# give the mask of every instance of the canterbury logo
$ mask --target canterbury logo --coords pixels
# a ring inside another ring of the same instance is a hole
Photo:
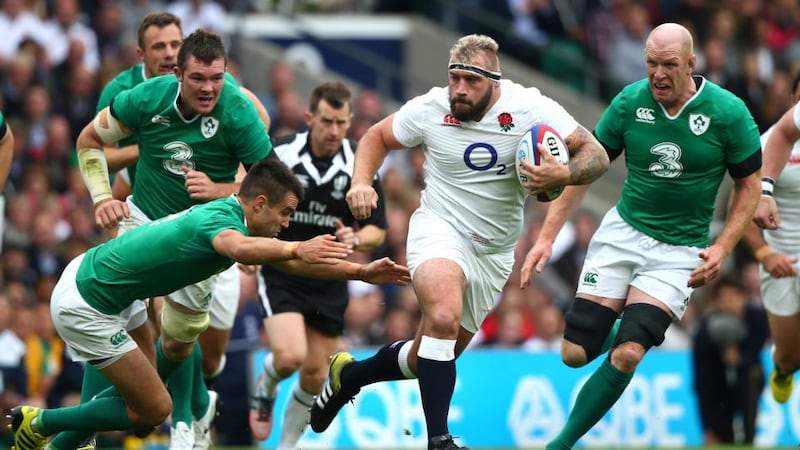
[[[460,120],[456,118],[451,114],[446,114],[443,119],[442,125],[449,126],[455,126],[459,127],[462,125]]]
[[[636,111],[636,121],[639,122],[650,123],[654,123],[655,119],[654,110],[650,108],[639,107]]]
[[[593,286],[597,284],[597,280],[598,274],[593,272],[588,272],[584,275],[583,282],[583,283],[589,285]]]
[[[111,336],[110,341],[111,345],[118,346],[126,342],[129,338],[125,330],[121,330]]]

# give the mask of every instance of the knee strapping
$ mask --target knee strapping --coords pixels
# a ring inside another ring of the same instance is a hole
[[[615,346],[625,342],[636,342],[643,346],[646,352],[652,347],[662,344],[665,338],[665,332],[672,322],[672,316],[656,306],[643,303],[639,303],[628,306],[624,309],[620,327],[614,345]]]
[[[172,307],[169,302],[164,302],[161,319],[163,330],[174,339],[180,342],[187,343],[195,342],[200,334],[208,328],[210,320],[208,312],[197,314],[187,314]]]
[[[602,346],[610,330],[618,316],[616,312],[612,309],[592,301],[577,297],[565,317],[566,326],[564,336],[566,340],[583,347],[589,361],[595,359],[601,352]]]

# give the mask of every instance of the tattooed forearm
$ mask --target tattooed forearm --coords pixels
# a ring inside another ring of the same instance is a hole
[[[565,141],[570,153],[570,159],[568,166],[570,173],[570,184],[578,185],[591,183],[608,170],[610,163],[607,153],[594,136],[583,127],[579,126],[573,133],[566,137]]]

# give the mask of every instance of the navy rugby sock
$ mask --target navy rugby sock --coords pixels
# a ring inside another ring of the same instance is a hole
[[[378,350],[376,354],[371,357],[346,366],[342,371],[341,379],[343,386],[347,386],[349,390],[357,390],[364,386],[377,382],[407,379],[400,368],[398,357],[400,350],[407,341],[399,341],[389,345],[387,345]]]
[[[421,398],[427,426],[428,439],[443,435],[448,434],[447,417],[456,379],[456,369],[455,360],[441,361],[424,358],[417,356],[417,369]]]

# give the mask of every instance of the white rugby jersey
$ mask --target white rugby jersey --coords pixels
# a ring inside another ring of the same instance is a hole
[[[764,230],[764,237],[769,246],[781,253],[792,255],[800,255],[800,141],[794,143],[788,162],[776,180],[774,190],[774,198],[778,206],[782,227],[777,230]],[[774,128],[774,126],[761,135],[761,144],[764,149],[768,138]]]
[[[507,80],[501,80],[501,96],[479,122],[460,122],[451,115],[448,88],[439,86],[407,102],[395,115],[393,121],[393,134],[402,145],[410,148],[421,144],[426,158],[424,166],[426,188],[422,193],[421,206],[438,214],[480,246],[490,249],[514,246],[521,232],[523,220],[523,205],[527,194],[519,184],[514,166],[516,150],[523,134],[536,124],[543,123],[553,128],[563,137],[572,133],[578,125],[574,118],[560,105],[534,88],[527,88]]]

